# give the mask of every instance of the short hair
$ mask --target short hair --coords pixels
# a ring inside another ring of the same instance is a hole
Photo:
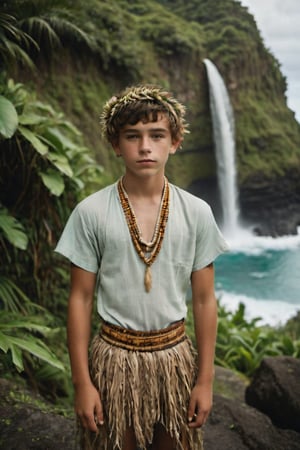
[[[104,106],[100,120],[102,135],[112,144],[116,143],[119,137],[119,132],[125,125],[129,124],[134,125],[140,121],[145,123],[150,122],[157,122],[159,114],[165,114],[169,122],[171,136],[173,142],[177,140],[182,141],[185,133],[188,133],[188,125],[185,120],[185,106],[177,100],[168,92],[157,86],[151,85],[139,85],[126,88],[117,95],[112,97]]]

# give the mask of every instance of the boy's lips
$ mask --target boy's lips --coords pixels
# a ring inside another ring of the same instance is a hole
[[[151,159],[142,159],[144,160],[139,160],[136,162],[141,163],[154,163],[155,161]]]

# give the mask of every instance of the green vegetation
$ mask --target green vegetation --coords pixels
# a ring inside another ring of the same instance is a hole
[[[245,317],[245,306],[241,303],[235,312],[229,312],[219,302],[218,315],[218,333],[217,338],[215,363],[221,366],[243,374],[250,377],[261,362],[264,357],[284,355],[300,358],[300,349],[299,328],[299,320],[292,319],[283,327],[277,329],[272,327],[259,325],[260,317],[247,321]],[[195,345],[195,339],[193,327],[192,313],[189,311],[187,326],[188,333]]]
[[[58,235],[57,230],[62,227],[75,203],[97,186],[102,186],[102,168],[96,164],[89,151],[83,144],[81,133],[64,115],[49,104],[39,100],[33,90],[26,88],[22,83],[16,83],[2,70],[0,81],[0,189],[1,193],[0,214],[1,271],[0,282],[0,345],[1,353],[0,362],[2,371],[8,375],[12,373],[14,368],[26,376],[30,382],[42,390],[47,382],[47,394],[54,397],[57,390],[71,396],[66,377],[69,373],[68,360],[65,349],[65,329],[63,308],[65,303],[66,271],[61,264],[54,264],[53,247]],[[3,62],[13,58],[30,68],[34,65],[31,58],[20,46],[31,44],[37,49],[38,44],[33,37],[23,31],[14,17],[7,14],[1,14],[2,24],[1,33]],[[50,380],[55,380],[52,389]]]
[[[143,82],[158,83],[173,91],[186,104],[191,133],[185,140],[183,150],[170,159],[168,174],[171,181],[186,187],[198,178],[214,178],[215,168],[206,76],[202,61],[206,56],[215,62],[229,87],[237,121],[238,160],[240,184],[280,177],[292,169],[299,170],[300,148],[300,130],[285,102],[286,79],[281,74],[278,61],[265,49],[253,19],[244,8],[232,0],[157,1],[153,0],[92,0],[88,2],[61,0],[9,0],[0,5],[0,306],[0,370],[5,377],[21,377],[50,399],[71,404],[70,372],[66,347],[65,321],[68,278],[68,265],[52,252],[63,226],[73,207],[84,196],[104,186],[121,174],[121,166],[100,136],[99,117],[102,105],[116,90],[132,83]],[[259,327],[256,321],[247,324],[242,305],[234,315],[220,307],[219,331],[216,362],[250,376],[264,355],[288,354],[299,357],[299,345],[291,322],[283,331]]]
[[[1,355],[1,363],[4,370],[10,372],[12,363],[20,371],[25,371],[30,378],[34,377],[36,382],[45,382],[51,373],[59,380],[61,371],[65,371],[67,357],[63,355],[64,363],[49,347],[55,348],[61,337],[64,315],[60,311],[65,301],[66,272],[61,265],[54,265],[53,246],[57,238],[57,229],[61,229],[75,203],[96,186],[101,186],[102,168],[97,166],[85,147],[79,144],[81,139],[79,131],[60,113],[54,110],[50,105],[39,101],[21,85],[8,80],[7,84],[2,83],[3,108],[0,113],[0,123],[4,124],[1,130],[0,154],[1,174],[0,185],[1,193],[0,216],[0,241],[2,250],[0,258],[1,271],[0,284],[0,299],[2,307],[0,311],[0,347],[6,356]],[[15,114],[6,114],[6,108]]]
[[[216,353],[216,363],[222,366],[233,369],[246,375],[251,376],[264,357],[284,355],[300,358],[300,340],[296,338],[288,327],[281,329],[275,329],[265,326],[259,326],[260,317],[250,321],[245,320],[245,306],[240,304],[238,310],[231,314],[222,307],[219,308],[219,320],[218,335]]]

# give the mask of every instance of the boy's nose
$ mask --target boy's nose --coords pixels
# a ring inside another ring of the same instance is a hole
[[[146,136],[144,137],[142,137],[140,145],[140,151],[143,152],[151,152],[151,147],[149,138]]]

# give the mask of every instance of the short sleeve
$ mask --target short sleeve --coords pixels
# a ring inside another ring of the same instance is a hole
[[[101,260],[101,255],[99,245],[99,237],[97,231],[97,226],[96,219],[86,205],[82,203],[75,208],[69,218],[57,245],[54,251],[66,257],[74,264],[90,272],[97,273]]]
[[[197,231],[195,255],[193,266],[193,271],[199,270],[205,267],[211,263],[221,254],[228,251],[229,247],[222,234],[216,222],[210,206],[206,203],[203,202],[202,207],[198,213]]]

